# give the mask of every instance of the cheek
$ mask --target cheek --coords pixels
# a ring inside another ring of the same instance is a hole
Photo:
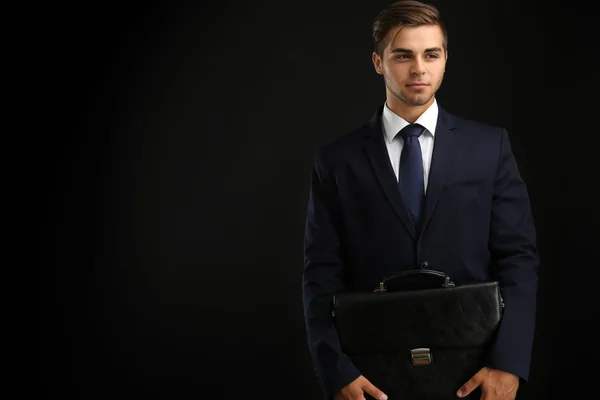
[[[389,74],[390,76],[394,81],[399,83],[405,80],[406,74],[404,70],[400,68],[393,68],[389,70]]]
[[[392,71],[388,76],[388,80],[392,85],[397,87],[401,86],[401,80],[397,74],[398,73],[396,73]]]
[[[437,68],[433,68],[429,69],[429,74],[432,82],[436,82],[436,83],[440,81],[443,75],[443,68],[435,67]]]

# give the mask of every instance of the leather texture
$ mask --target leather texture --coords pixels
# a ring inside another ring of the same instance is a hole
[[[382,281],[387,291],[413,290],[431,288],[441,288],[446,282],[450,285],[454,286],[454,283],[447,274],[441,271],[423,268],[421,269],[411,269],[398,272],[386,278]]]
[[[334,296],[334,319],[343,351],[365,377],[388,395],[389,399],[434,400],[457,399],[456,391],[483,366],[488,349],[501,319],[503,306],[498,282],[494,281],[442,287],[440,282],[449,282],[444,273],[417,270],[388,278],[383,282],[392,283],[403,290],[390,290],[387,284],[385,292],[363,292],[341,293]],[[429,365],[412,365],[411,349],[427,348],[431,357]],[[412,282],[412,288],[398,283],[403,280]]]

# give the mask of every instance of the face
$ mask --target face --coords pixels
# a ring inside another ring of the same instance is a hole
[[[445,69],[447,55],[443,47],[443,34],[441,28],[436,25],[424,25],[426,26],[395,28],[389,32],[387,38],[387,45],[381,58],[373,52],[373,62],[377,73],[383,75],[388,95],[388,100],[399,102],[406,106],[425,106],[432,103],[435,94],[441,85]]]

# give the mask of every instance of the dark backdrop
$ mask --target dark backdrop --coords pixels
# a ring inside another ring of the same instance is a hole
[[[24,267],[10,284],[14,290],[12,363],[13,399],[55,394],[64,399],[136,398],[153,399],[216,398],[320,399],[308,355],[301,304],[302,241],[312,155],[316,146],[367,121],[385,98],[384,85],[371,64],[370,22],[387,1],[293,1],[197,3],[149,2],[112,5],[106,3],[39,6],[15,33],[28,31],[32,91],[24,93],[30,103],[17,146],[18,166],[21,227],[25,229]],[[598,180],[595,88],[598,82],[597,42],[590,10],[576,2],[536,4],[532,1],[437,1],[449,29],[449,57],[445,79],[437,99],[452,113],[507,127],[530,194],[538,228],[541,257],[539,309],[530,384],[520,393],[539,400],[564,389],[573,399],[591,391],[595,370],[587,362],[597,360],[594,295],[600,276],[594,252],[597,243],[595,185]]]

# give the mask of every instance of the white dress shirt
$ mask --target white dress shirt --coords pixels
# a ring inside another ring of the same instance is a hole
[[[403,128],[410,124],[408,122],[388,108],[387,102],[383,109],[382,118],[385,140],[391,164],[398,180],[399,174],[400,157],[404,141],[402,137],[396,134]],[[425,127],[425,131],[418,138],[421,147],[423,164],[424,175],[425,191],[427,190],[427,186],[432,156],[433,150],[435,132],[438,116],[438,106],[435,98],[433,104],[414,122]]]

